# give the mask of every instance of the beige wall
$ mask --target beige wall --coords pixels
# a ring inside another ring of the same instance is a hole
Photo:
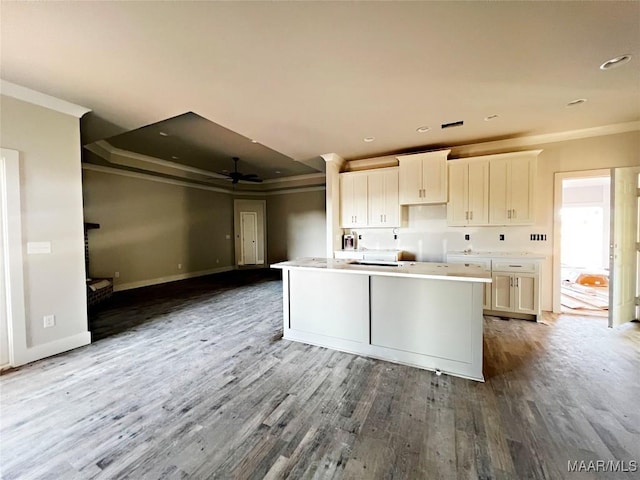
[[[31,348],[59,342],[50,349],[38,350],[28,358],[32,360],[38,357],[38,351],[46,351],[53,354],[88,342],[84,261],[79,122],[77,118],[6,96],[0,96],[1,147],[19,151],[24,281],[27,345]],[[51,254],[27,255],[27,242],[51,242]],[[43,329],[44,315],[55,315],[56,327]]]
[[[100,229],[89,231],[90,265],[90,275],[96,277],[114,277],[116,271],[121,276],[114,279],[114,288],[119,289],[133,288],[231,268],[233,264],[233,204],[231,195],[201,189],[85,169],[83,173],[85,212],[85,221],[100,224]]]
[[[325,189],[311,191],[267,196],[267,214],[268,222],[267,235],[268,259],[270,263],[296,258],[312,256],[326,257],[326,232]]]

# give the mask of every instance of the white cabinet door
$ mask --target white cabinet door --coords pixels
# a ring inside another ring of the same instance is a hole
[[[367,178],[366,174],[349,174],[340,174],[341,223],[342,228],[351,228],[367,226]]]
[[[490,189],[489,204],[489,223],[493,225],[526,225],[535,223],[534,213],[535,213],[534,197],[536,175],[537,157],[539,150],[520,154],[510,154],[505,158],[491,158],[489,166]]]
[[[448,225],[452,226],[462,226],[467,224],[468,210],[468,168],[466,162],[454,161],[449,164],[449,193],[450,197],[447,206]]]
[[[513,278],[514,288],[514,311],[518,313],[524,313],[537,315],[540,313],[538,307],[539,303],[538,298],[538,276],[534,274],[514,274]]]
[[[489,172],[490,193],[489,198],[489,223],[499,225],[504,225],[509,223],[508,212],[510,208],[508,194],[508,169],[509,161],[506,159],[494,159],[490,161]]]
[[[400,227],[399,189],[399,173],[398,169],[394,168],[384,172],[384,198],[385,202],[384,213],[384,226],[389,227]]]
[[[368,186],[368,227],[395,227],[399,226],[398,176],[398,169],[394,167],[390,169],[381,169],[378,171],[369,172],[367,176]]]
[[[492,277],[492,305],[491,309],[497,311],[513,311],[513,298],[512,294],[513,274],[505,273],[493,272]]]
[[[450,200],[447,206],[448,225],[453,226],[478,225],[488,225],[489,176],[489,161],[457,161],[449,162],[449,190]]]
[[[422,202],[422,159],[413,155],[399,157],[399,195],[401,204],[418,204]]]
[[[467,185],[468,191],[467,195],[468,201],[468,225],[487,225],[489,220],[488,210],[489,206],[489,162],[485,161],[474,161],[468,163]]]
[[[400,204],[431,204],[446,203],[448,199],[448,191],[447,172],[448,166],[447,157],[450,150],[439,151],[401,156],[397,157],[399,162],[399,183],[400,191],[399,196]]]
[[[422,159],[422,185],[423,191],[421,203],[446,203],[448,199],[447,170],[447,155],[437,157],[429,156]]]
[[[534,186],[537,162],[535,158],[528,157],[528,158],[514,160],[510,162],[509,183],[508,182],[510,203],[510,224],[534,224]]]

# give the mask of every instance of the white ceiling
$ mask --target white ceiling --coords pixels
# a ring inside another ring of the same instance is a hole
[[[190,111],[296,160],[305,161],[331,151],[350,159],[396,152],[579,129],[640,120],[640,2],[140,2],[1,2],[1,78],[92,109],[93,114],[122,132],[158,122]],[[604,61],[622,54],[634,55],[628,64],[604,72],[598,68]],[[464,120],[463,127],[441,130],[440,123]],[[576,98],[586,98],[588,102],[572,108],[565,105]],[[430,125],[431,131],[419,135],[416,128]],[[482,119],[493,114],[500,116],[490,122]],[[376,137],[373,143],[362,142],[368,136]]]

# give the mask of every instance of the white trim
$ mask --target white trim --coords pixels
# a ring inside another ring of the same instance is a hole
[[[308,187],[302,187],[270,191],[263,192],[261,195],[266,196],[282,195],[294,193],[300,193],[316,191],[322,191],[326,190],[326,186],[312,186]],[[240,192],[235,193],[238,195],[243,194]]]
[[[179,163],[161,159],[121,149],[113,146],[105,140],[101,140],[84,147],[111,163],[128,166],[127,164],[113,159],[112,156],[117,155],[135,160],[149,163],[186,172],[199,174],[205,176],[220,179],[227,179],[228,177],[215,172],[185,165]],[[104,156],[104,152],[109,153],[108,158]]]
[[[640,130],[640,121],[628,122],[608,125],[576,130],[544,134],[480,143],[457,146],[451,147],[452,155],[456,156],[461,154],[468,155],[474,155],[482,153],[504,149],[511,149],[579,139],[623,133]]]
[[[160,177],[150,174],[148,174],[110,167],[85,163],[82,163],[82,169],[92,171],[117,175],[144,180],[174,185],[194,188],[222,193],[228,194],[232,191],[218,187],[208,186],[170,178]]]
[[[193,188],[223,193],[234,196],[257,196],[261,197],[285,194],[325,190],[326,186],[316,186],[292,188],[288,189],[260,191],[248,191],[227,189],[194,183],[186,181],[157,176],[152,174],[149,174],[100,165],[96,165],[88,163],[82,163],[82,169],[92,171],[103,173],[123,176],[161,183]]]
[[[0,152],[0,166],[3,170],[3,176],[4,184],[0,190],[4,195],[2,204],[4,209],[2,217],[4,222],[3,229],[6,234],[1,248],[4,248],[5,270],[3,277],[7,279],[6,286],[6,294],[9,346],[9,361],[12,366],[17,366],[27,362],[26,314],[25,305],[23,266],[22,235],[20,192],[19,159],[19,152],[2,148]]]
[[[122,291],[165,283],[208,275],[230,271],[235,269],[234,265],[216,268],[187,273],[173,275],[161,277],[116,285],[114,285],[114,292]]]
[[[79,118],[92,110],[87,108],[22,86],[0,79],[0,94],[11,97],[65,114]]]
[[[611,169],[597,169],[593,170],[562,172],[555,172],[554,177],[553,223],[553,241],[552,270],[553,274],[552,283],[552,307],[553,313],[561,313],[561,226],[560,211],[562,207],[562,186],[563,180],[570,178],[579,178],[611,176]]]
[[[26,361],[22,362],[21,364],[32,362],[68,351],[77,348],[91,344],[91,332],[83,332],[78,334],[43,344],[32,347],[27,350]]]
[[[307,174],[280,178],[276,179],[267,179],[262,182],[263,184],[282,183],[296,181],[312,180],[321,178],[324,179],[326,175],[325,173],[315,173],[311,174]]]

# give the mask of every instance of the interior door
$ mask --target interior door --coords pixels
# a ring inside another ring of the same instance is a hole
[[[241,240],[242,262],[243,265],[255,265],[257,261],[257,216],[256,212],[240,212],[241,228]]]
[[[0,190],[0,278],[0,367],[8,366],[10,362],[9,351],[8,320],[6,295],[5,288],[7,280],[5,273],[4,256],[4,246],[2,243],[5,237],[4,222],[3,218],[4,212],[4,192]],[[0,167],[0,189],[3,189],[4,184],[2,164]]]
[[[638,194],[640,167],[613,168],[611,178],[611,200],[612,214],[611,218],[610,269],[609,327],[617,326],[638,318],[638,309],[636,304],[638,271],[638,219]]]

